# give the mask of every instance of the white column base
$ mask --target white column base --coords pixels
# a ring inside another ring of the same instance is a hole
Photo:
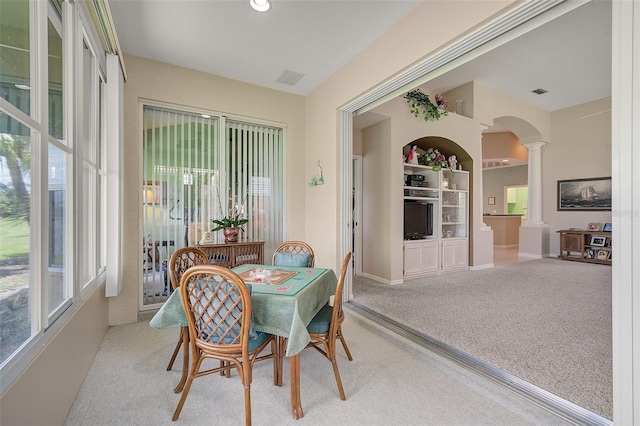
[[[519,236],[519,256],[534,258],[541,258],[545,255],[544,248],[549,246],[549,226],[543,223],[539,225],[526,224],[520,227]]]
[[[485,225],[479,231],[474,233],[472,242],[473,246],[472,259],[470,259],[470,269],[482,269],[493,266],[493,231],[490,227]]]

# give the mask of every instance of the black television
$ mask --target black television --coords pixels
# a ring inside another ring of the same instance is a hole
[[[404,206],[404,240],[411,240],[424,239],[428,236],[433,235],[433,203],[421,203],[413,201],[405,201]]]

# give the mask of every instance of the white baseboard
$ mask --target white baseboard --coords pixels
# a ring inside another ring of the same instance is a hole
[[[387,285],[396,285],[401,284],[405,281],[401,280],[397,280],[393,281],[385,279],[369,274],[365,273],[363,273],[359,274],[359,275]]]
[[[469,270],[475,271],[478,270],[489,269],[494,267],[495,265],[492,263],[488,264],[473,266],[469,266]]]

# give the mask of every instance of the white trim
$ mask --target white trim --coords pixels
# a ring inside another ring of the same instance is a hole
[[[356,215],[353,219],[357,224],[354,229],[355,234],[354,237],[355,250],[354,257],[355,268],[354,273],[359,276],[362,272],[362,264],[363,260],[362,251],[363,247],[362,234],[362,226],[361,228],[362,219],[363,201],[362,203],[363,191],[362,187],[363,185],[363,156],[359,155],[353,155],[353,159],[357,165],[354,171],[355,180],[355,189],[354,200]]]
[[[623,425],[640,424],[640,269],[633,267],[640,252],[640,198],[639,193],[640,177],[640,126],[637,117],[640,111],[640,5],[633,1],[613,1],[612,10],[612,168],[612,224],[612,247],[616,257],[612,264],[613,378],[613,423]]]
[[[106,107],[107,120],[105,124],[106,140],[106,169],[107,177],[106,206],[109,210],[106,218],[108,231],[106,245],[106,263],[107,267],[105,293],[106,297],[113,297],[118,295],[122,288],[122,221],[123,141],[123,88],[124,82],[118,57],[110,54],[106,54],[107,62]]]

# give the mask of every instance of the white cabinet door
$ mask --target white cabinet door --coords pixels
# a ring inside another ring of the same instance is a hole
[[[463,269],[468,269],[468,256],[467,239],[463,240],[446,240],[442,242],[442,270]]]
[[[415,275],[419,275],[422,270],[422,245],[413,243],[405,243],[404,248],[404,276]]]
[[[437,273],[439,268],[439,253],[437,240],[422,240],[418,241],[406,241],[404,244],[404,277],[415,277]]]
[[[438,245],[437,241],[429,241],[422,244],[422,272],[437,272],[439,264],[439,254]]]

